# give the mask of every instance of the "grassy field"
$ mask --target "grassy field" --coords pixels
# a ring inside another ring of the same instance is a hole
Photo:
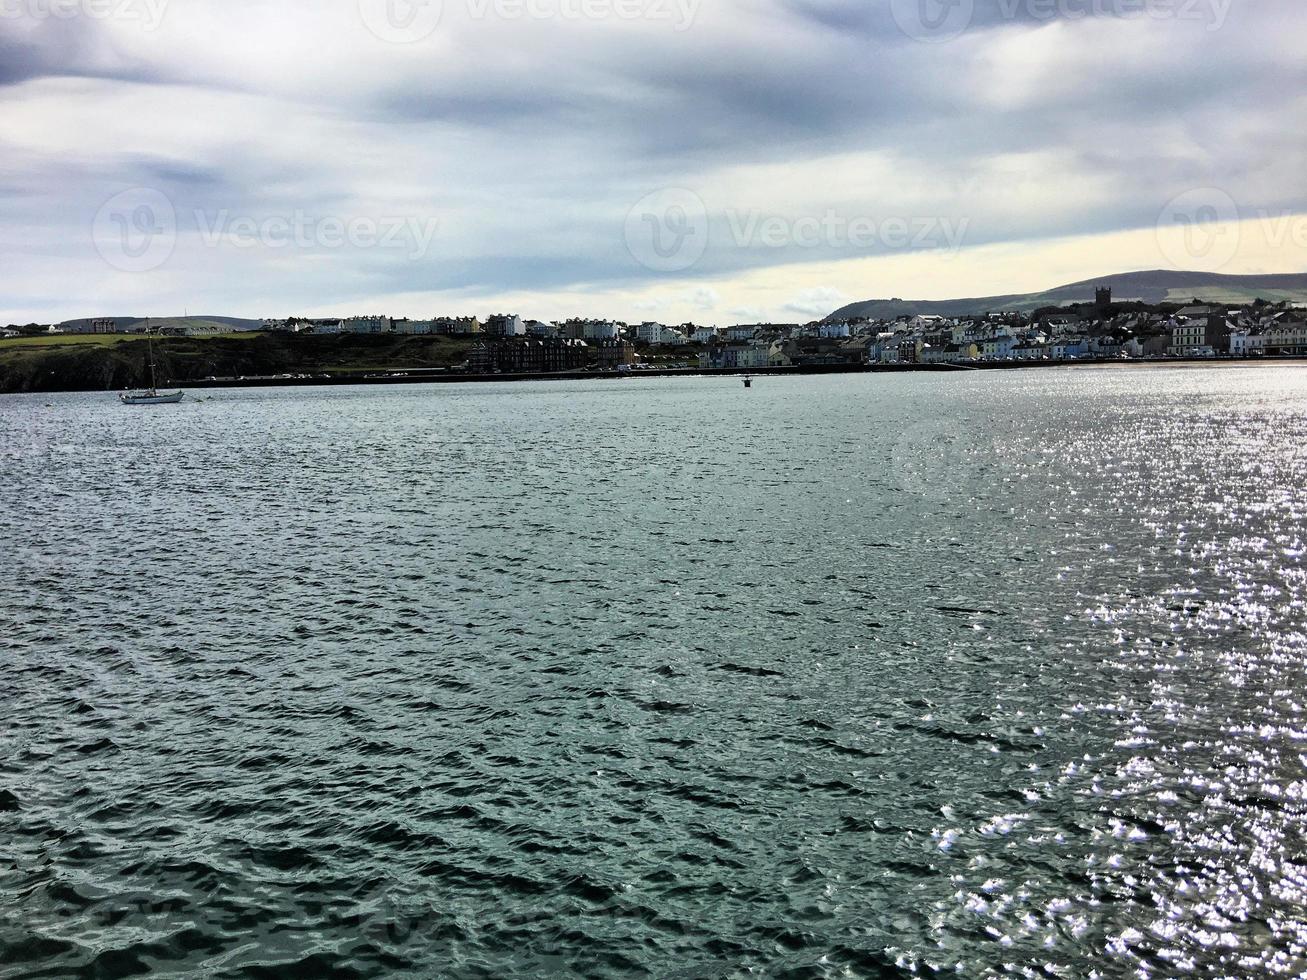
[[[0,339],[0,351],[19,348],[78,346],[107,346],[127,341],[140,341],[146,339],[143,333],[118,333],[116,334],[70,334],[7,338]],[[252,332],[232,332],[202,339],[249,339],[258,335]],[[171,337],[155,337],[162,342],[167,342]]]
[[[28,337],[0,338],[0,350],[11,350],[21,348],[42,348],[79,345],[106,346],[133,339],[139,339],[141,335],[123,334],[70,334],[66,335],[47,335]]]

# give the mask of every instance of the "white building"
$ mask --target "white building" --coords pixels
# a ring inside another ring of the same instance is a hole
[[[1229,353],[1235,356],[1248,356],[1258,353],[1264,352],[1266,344],[1266,336],[1261,333],[1256,333],[1246,330],[1231,332],[1229,343]]]
[[[676,345],[686,343],[685,335],[676,330],[655,322],[645,322],[634,328],[635,337],[638,341],[652,345]]]
[[[823,323],[819,326],[818,335],[823,338],[838,339],[847,339],[851,337],[851,325],[847,322],[840,322],[836,323]]]
[[[608,321],[599,321],[586,321],[583,328],[582,339],[589,341],[616,340],[621,338],[621,328],[617,323]]]
[[[704,344],[708,344],[716,341],[718,337],[718,332],[716,328],[701,327],[696,330],[690,339],[697,343]]]
[[[526,327],[523,318],[517,314],[509,315],[496,314],[488,318],[485,327],[485,332],[489,335],[494,336],[517,337],[526,335]]]
[[[635,327],[635,336],[638,341],[651,345],[661,343],[662,334],[665,328],[662,324],[655,322],[645,322]]]
[[[1087,338],[1080,337],[1078,338],[1065,338],[1052,343],[1048,348],[1051,359],[1056,360],[1064,360],[1080,358],[1089,353],[1089,343]]]
[[[1274,327],[1268,330],[1263,335],[1266,348],[1273,353],[1296,354],[1307,353],[1307,324],[1301,323],[1279,323]]]
[[[1014,338],[1009,335],[986,337],[979,345],[981,356],[992,359],[1010,359],[1015,343]]]
[[[1167,353],[1178,356],[1206,356],[1211,349],[1207,342],[1208,325],[1206,320],[1190,319],[1181,319],[1172,323],[1170,330],[1171,338]]]

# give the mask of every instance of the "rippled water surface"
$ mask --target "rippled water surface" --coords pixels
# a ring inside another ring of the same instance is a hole
[[[152,972],[223,977],[424,975],[885,976],[1297,976],[1307,969],[1307,805],[1304,801],[1307,490],[1307,369],[1198,368],[761,379],[748,393],[735,381],[699,379],[350,390],[220,391],[174,408],[126,409],[104,395],[0,397],[0,630],[0,976],[115,976]]]

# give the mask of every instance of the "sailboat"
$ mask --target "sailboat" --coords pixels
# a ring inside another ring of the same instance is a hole
[[[158,392],[156,381],[156,364],[151,332],[149,324],[147,319],[146,333],[149,355],[149,388],[142,391],[122,392],[119,396],[122,404],[130,405],[176,404],[183,400],[185,393],[181,390],[173,392]]]

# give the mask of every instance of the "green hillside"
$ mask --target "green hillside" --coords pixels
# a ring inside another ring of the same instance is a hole
[[[1192,300],[1239,305],[1250,303],[1259,298],[1272,302],[1307,302],[1307,274],[1251,276],[1229,276],[1210,273],[1155,270],[1095,278],[1036,293],[942,300],[871,300],[850,304],[832,313],[827,319],[867,318],[888,319],[903,315],[932,314],[946,316],[965,316],[1001,311],[1029,312],[1043,307],[1093,302],[1096,287],[1112,287],[1114,301],[1122,302],[1134,300],[1156,305],[1169,302],[1185,304]]]
[[[472,338],[419,336],[312,335],[241,333],[208,338],[165,337],[154,340],[160,384],[229,377],[311,373],[347,373],[447,367],[465,362]],[[143,386],[147,378],[147,341],[140,335],[68,335],[0,340],[0,392],[115,390]]]

